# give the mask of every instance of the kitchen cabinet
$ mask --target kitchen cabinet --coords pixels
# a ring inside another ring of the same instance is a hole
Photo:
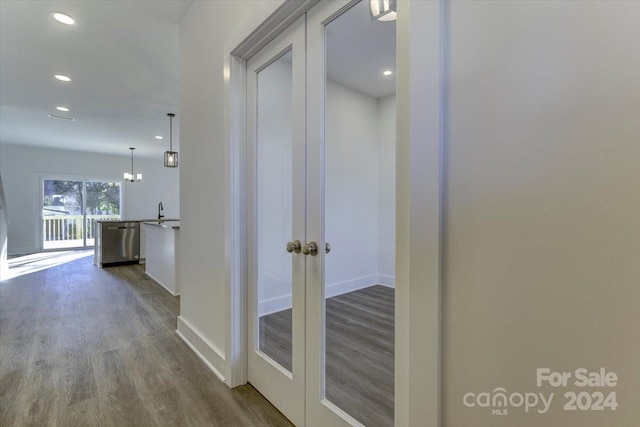
[[[155,221],[142,223],[145,231],[146,260],[145,269],[145,273],[173,295],[179,295],[179,287],[177,279],[177,271],[178,259],[177,242],[179,238],[179,221],[167,221],[159,222]]]

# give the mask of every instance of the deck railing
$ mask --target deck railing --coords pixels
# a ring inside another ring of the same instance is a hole
[[[43,241],[46,243],[76,241],[82,241],[86,231],[86,240],[94,240],[94,224],[96,220],[115,220],[119,219],[119,215],[45,215],[43,218]],[[79,246],[83,246],[81,242]]]

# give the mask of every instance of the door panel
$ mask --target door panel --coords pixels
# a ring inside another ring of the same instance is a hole
[[[395,195],[384,190],[394,187],[393,155],[382,168],[381,157],[395,150],[395,124],[387,129],[389,145],[382,149],[380,133],[386,122],[380,111],[395,118],[395,102],[384,102],[392,108],[381,108],[381,98],[395,93],[394,78],[384,81],[384,88],[367,94],[367,88],[350,86],[347,81],[335,81],[332,77],[353,73],[355,83],[359,78],[364,60],[395,62],[395,23],[371,22],[368,2],[341,0],[321,3],[247,62],[248,196],[248,380],[297,426],[335,427],[352,425],[393,426],[393,290],[386,287],[387,311],[378,310],[379,301],[360,311],[368,313],[366,318],[340,308],[333,296],[378,285],[381,276],[393,276]],[[379,49],[390,47],[394,51],[381,57]],[[381,263],[381,252],[390,255]],[[376,341],[384,334],[385,343]],[[382,76],[382,68],[374,71]]]
[[[395,22],[370,19],[369,2],[363,1],[346,10],[326,25],[325,37],[324,176],[324,237],[332,248],[324,262],[324,316],[324,364],[321,368],[325,399],[368,427],[389,427],[394,425],[394,338],[395,270],[394,266],[395,230],[394,212],[395,208],[395,121],[394,108],[387,108],[395,105]]]
[[[342,397],[358,397],[348,387],[353,380],[366,378],[340,374],[331,376],[333,383],[326,378],[327,366],[338,361],[332,355],[352,360],[342,364],[344,374],[350,370],[351,363],[358,358],[340,348],[333,352],[327,350],[332,340],[327,338],[328,327],[326,299],[329,295],[326,284],[334,280],[331,265],[340,265],[346,269],[357,268],[359,256],[352,251],[369,251],[372,246],[349,240],[349,234],[356,228],[362,228],[375,234],[366,224],[376,213],[370,210],[366,216],[354,216],[353,202],[366,202],[369,198],[358,183],[362,178],[357,171],[359,167],[366,164],[370,153],[362,152],[352,144],[367,143],[361,135],[332,133],[334,137],[329,145],[332,112],[327,111],[330,100],[330,85],[327,78],[330,58],[328,36],[335,33],[331,26],[353,7],[366,7],[368,3],[337,1],[320,4],[308,12],[307,35],[307,100],[307,240],[316,242],[321,249],[316,256],[307,256],[307,426],[335,426],[362,425],[355,417],[346,410]],[[345,108],[338,119],[349,123],[361,113]],[[355,154],[355,158],[348,159],[344,156],[345,150]],[[347,326],[352,320],[348,318],[342,318],[341,326]],[[339,381],[347,387],[332,387]],[[329,228],[338,222],[343,225],[339,228]],[[343,54],[347,57],[354,51],[344,50]],[[326,253],[327,243],[331,244],[331,252]],[[332,220],[332,215],[339,217],[337,222]],[[369,20],[368,11],[364,19]],[[327,239],[331,233],[333,241]],[[349,43],[348,38],[341,43]],[[334,191],[331,195],[325,192]]]
[[[297,425],[304,425],[304,380],[305,268],[304,257],[294,251],[287,253],[287,243],[297,240],[304,243],[305,235],[304,177],[305,137],[304,86],[305,82],[304,21],[303,16],[287,30],[249,60],[247,65],[248,125],[248,237],[249,294],[248,303],[249,346],[248,367],[249,381],[293,422]]]

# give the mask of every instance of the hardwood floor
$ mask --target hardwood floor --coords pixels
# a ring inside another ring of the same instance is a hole
[[[93,265],[91,256],[0,283],[0,426],[238,426],[291,426],[289,422],[249,384],[232,390],[216,378],[175,333],[179,301],[145,275],[143,266],[129,266],[100,269]]]
[[[326,396],[332,402],[368,427],[394,426],[394,289],[377,285],[331,298],[326,301],[327,322],[326,353]],[[261,350],[287,369],[291,371],[291,309],[279,312],[260,318]]]

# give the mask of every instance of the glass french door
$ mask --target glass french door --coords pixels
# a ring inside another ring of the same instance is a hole
[[[42,182],[42,250],[49,250],[88,247],[94,246],[94,224],[96,220],[120,219],[121,192],[119,182],[113,182],[96,180],[44,178]]]
[[[305,261],[298,249],[290,245],[291,253],[287,252],[287,241],[304,242],[305,236],[305,165],[305,20],[303,17],[247,62],[248,151],[247,201],[248,225],[248,368],[249,382],[254,386],[295,424],[302,426],[305,421],[305,397],[304,393],[305,367]]]
[[[393,425],[394,307],[395,187],[395,79],[383,73],[395,67],[395,23],[381,24],[370,19],[368,2],[337,1],[320,3],[247,62],[248,212],[248,380],[297,426],[320,427],[358,425],[377,427]],[[359,75],[373,63],[379,84],[372,77]],[[364,42],[375,43],[377,49],[370,49]],[[379,49],[393,49],[382,56]]]

